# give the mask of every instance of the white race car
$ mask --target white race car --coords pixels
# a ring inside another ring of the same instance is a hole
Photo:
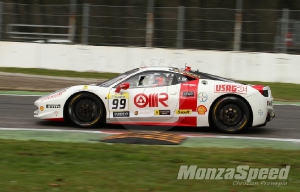
[[[263,126],[275,116],[272,103],[273,99],[270,88],[262,85],[246,85],[221,77],[193,70],[188,67],[182,70],[172,67],[145,67],[133,69],[106,81],[98,84],[74,86],[62,89],[40,98],[33,103],[38,108],[34,113],[34,117],[55,121],[69,121],[78,126],[83,127],[89,127],[94,126],[101,122],[112,124],[158,125],[171,126],[188,126],[201,127],[214,126],[224,132],[233,133],[241,130],[246,127],[257,126]]]

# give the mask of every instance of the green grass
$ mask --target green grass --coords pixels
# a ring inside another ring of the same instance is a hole
[[[240,82],[256,85],[267,85],[271,88],[272,94],[275,100],[280,101],[300,101],[300,84],[283,83],[269,82],[247,81],[242,81]]]
[[[91,78],[106,79],[114,77],[118,75],[118,73],[109,73],[87,72],[77,72],[73,71],[57,70],[40,69],[32,68],[18,68],[0,67],[0,71],[14,73],[21,73],[39,75],[57,76],[72,77]],[[258,84],[269,85],[271,88],[273,97],[278,101],[300,101],[300,84],[280,83],[269,82],[265,82],[241,81],[242,82],[252,84]]]
[[[127,191],[131,192],[136,191],[144,192],[153,191],[176,191],[180,192],[185,191],[298,191],[300,183],[295,183],[288,181],[286,186],[266,186],[262,185],[254,186],[233,185],[234,180],[176,180],[180,165],[196,165],[202,168],[208,167],[211,168],[234,168],[239,165],[248,165],[253,168],[272,167],[282,168],[288,163],[291,167],[288,178],[294,181],[300,180],[300,155],[299,151],[288,151],[268,149],[251,149],[201,148],[168,147],[113,144],[96,143],[92,144],[86,143],[72,143],[4,140],[0,140],[0,162],[1,160],[0,169],[2,173],[0,176],[0,191],[10,192],[19,191],[96,191],[114,191],[118,192]],[[254,180],[260,183],[262,180]]]
[[[0,71],[4,72],[15,73],[20,73],[36,75],[56,76],[71,77],[89,78],[108,79],[114,77],[118,75],[118,73],[108,73],[88,72],[78,72],[66,70],[53,70],[47,69],[27,68],[20,68],[4,67],[0,67]]]

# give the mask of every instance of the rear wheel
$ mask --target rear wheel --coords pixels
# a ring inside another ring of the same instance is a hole
[[[98,97],[90,93],[80,93],[78,94],[77,94],[72,98],[68,104],[68,109],[67,107],[68,115],[68,116],[71,122],[76,125],[82,127],[91,127],[98,124],[101,120],[104,113],[104,108],[102,103]]]
[[[241,99],[237,97],[232,96],[228,96],[228,97],[221,98],[221,99],[217,101],[215,105],[213,106],[211,115],[213,125],[220,130],[227,133],[234,133],[239,131],[246,127],[250,118],[250,112],[248,107],[246,103]]]

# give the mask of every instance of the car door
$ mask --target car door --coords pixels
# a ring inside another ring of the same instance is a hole
[[[135,75],[126,80],[124,80],[130,84],[130,86],[127,90],[123,90],[119,93],[115,93],[116,86],[110,90],[109,103],[110,117],[111,121],[126,122],[158,122],[166,121],[170,120],[173,116],[177,108],[178,104],[179,91],[176,85],[173,85],[174,74],[172,72],[164,71],[147,71]]]

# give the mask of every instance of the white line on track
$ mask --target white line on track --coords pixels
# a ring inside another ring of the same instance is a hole
[[[257,137],[237,136],[231,136],[213,135],[199,134],[199,136],[198,136],[195,134],[179,134],[188,137],[195,137],[202,138],[200,137],[211,138],[230,139],[240,139],[259,140],[276,141],[295,142],[300,143],[300,139],[286,138],[273,138],[261,137]],[[99,133],[106,134],[119,134],[120,132],[115,132],[115,133],[107,131],[91,131],[77,130],[73,130],[53,129],[45,129],[25,128],[4,128],[0,127],[0,130],[20,131],[41,131],[48,132],[68,132],[87,133],[96,133],[101,134]],[[125,132],[126,131],[121,131],[121,132]]]

